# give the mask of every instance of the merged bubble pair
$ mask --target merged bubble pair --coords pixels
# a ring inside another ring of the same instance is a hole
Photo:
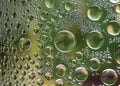
[[[68,52],[72,51],[75,46],[76,46],[77,42],[75,37],[73,33],[69,31],[65,30],[62,30],[64,31],[60,31],[59,34],[58,32],[55,38],[54,43],[57,49],[62,52]],[[100,32],[96,31],[92,31],[88,33],[85,39],[86,39],[86,42],[88,46],[92,49],[96,50],[100,48],[103,44],[104,42],[104,38],[102,34]]]

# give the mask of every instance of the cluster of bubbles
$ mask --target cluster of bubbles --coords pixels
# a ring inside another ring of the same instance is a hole
[[[27,85],[34,86],[74,86],[79,85],[84,86],[90,84],[89,79],[98,75],[100,80],[97,85],[107,85],[109,86],[119,84],[119,76],[118,71],[115,67],[120,65],[120,55],[119,57],[120,47],[118,43],[111,44],[107,43],[109,38],[119,37],[120,32],[119,15],[120,11],[120,7],[119,0],[107,0],[109,1],[101,0],[90,0],[92,1],[86,0],[87,1],[81,0],[82,1],[74,0],[5,0],[1,0],[0,5],[3,9],[0,8],[0,18],[4,21],[0,21],[0,37],[0,84],[3,86],[29,86]],[[85,55],[83,49],[87,49],[94,52],[98,51],[102,51],[106,49],[106,47],[110,49],[111,57],[115,60],[112,66],[104,67],[103,59],[98,57],[94,57],[90,58],[89,56]],[[84,6],[85,10],[80,7]],[[113,9],[108,11],[109,8]],[[105,4],[106,2],[109,4]]]

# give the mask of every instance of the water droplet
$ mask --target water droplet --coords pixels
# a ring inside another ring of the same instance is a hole
[[[120,31],[120,25],[117,23],[119,22],[113,21],[109,23],[107,27],[107,31],[109,34],[114,36],[119,35]]]
[[[44,80],[41,78],[40,77],[37,81],[37,84],[40,86],[42,86],[44,84]]]
[[[82,60],[83,58],[83,53],[81,52],[76,52],[75,57],[77,60]]]
[[[115,7],[115,9],[116,13],[120,13],[120,4],[117,4]]]
[[[88,70],[87,72],[86,68],[82,67],[77,67],[79,68],[76,68],[75,72],[75,76],[76,80],[83,82],[83,81],[87,80],[88,76]]]
[[[97,6],[93,6],[88,9],[87,14],[88,18],[93,21],[97,21],[100,20],[101,16],[102,18],[103,13],[102,8]]]
[[[21,72],[22,75],[26,75],[26,72],[24,71]]]
[[[100,48],[103,44],[104,42],[104,38],[102,34],[100,32],[96,31],[92,31],[89,33],[88,34],[86,38],[86,42],[89,48],[96,50]]]
[[[105,69],[102,73],[101,78],[102,82],[106,85],[114,85],[118,79],[118,76],[116,72],[114,71],[116,70],[110,69]]]
[[[43,11],[43,13],[42,11],[40,17],[42,21],[43,19],[44,21],[48,20],[49,16],[49,13],[47,11]]]
[[[39,69],[43,66],[39,63],[36,63],[35,65],[37,69]]]
[[[42,69],[38,70],[38,74],[41,75],[43,74],[42,70],[40,70]]]
[[[47,57],[49,61],[53,61],[54,60],[54,56],[50,55],[47,56]]]
[[[20,46],[18,46],[20,51],[26,51],[30,48],[31,44],[30,40],[27,38],[21,38],[19,41],[18,45]]]
[[[17,69],[22,69],[22,65],[20,64],[19,63],[17,67],[19,68]]]
[[[12,15],[14,19],[15,18],[17,17],[17,13],[15,12],[14,11]]]
[[[56,74],[60,76],[65,75],[66,71],[66,69],[65,65],[61,64],[60,64],[56,66]]]
[[[98,61],[100,60],[96,58],[92,58],[91,60],[90,58],[90,68],[92,71],[96,71],[100,69],[101,65],[100,61]]]
[[[26,65],[25,63],[24,68],[28,70],[30,67],[27,63]]]
[[[17,77],[16,75],[12,75],[12,77],[14,80],[18,78]]]
[[[113,3],[118,3],[120,1],[118,0],[108,0]]]
[[[23,81],[26,79],[22,76],[20,76],[20,80]]]
[[[72,5],[70,3],[66,3],[65,6],[66,11],[67,10],[71,10]]]
[[[53,52],[53,47],[49,46],[48,46],[46,47],[45,48],[45,53],[50,54]]]
[[[36,78],[35,77],[35,74],[32,72],[29,73],[29,78],[32,79]]]
[[[53,75],[49,72],[48,71],[45,75],[45,76],[47,80],[51,80],[53,77]]]
[[[57,79],[55,83],[55,86],[63,86],[64,84],[64,83],[63,79]]]
[[[53,8],[56,2],[56,0],[45,0],[45,3],[46,7],[51,8]]]
[[[115,48],[114,54],[115,58],[114,56],[116,63],[120,64],[120,46],[119,46]]]
[[[76,43],[76,42],[74,34],[69,31],[64,30],[59,32],[58,32],[55,38],[54,42],[55,46],[59,51],[64,52],[68,52],[73,51],[71,50],[75,47]]]

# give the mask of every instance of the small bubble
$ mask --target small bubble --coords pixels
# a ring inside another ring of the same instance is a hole
[[[48,71],[45,75],[45,76],[47,80],[51,80],[53,77],[53,75],[49,72]]]
[[[23,81],[26,79],[22,76],[20,76],[20,80]]]
[[[114,56],[116,63],[120,64],[120,46],[119,46],[115,48],[114,54],[115,58]]]
[[[120,13],[120,4],[117,4],[115,7],[115,9],[116,13]]]
[[[26,60],[29,60],[27,61],[31,60],[31,57],[29,55],[27,55],[25,56]]]
[[[21,72],[22,75],[26,75],[26,72],[24,71]]]
[[[49,16],[49,13],[47,11],[43,11],[43,13],[42,11],[40,17],[42,21],[43,19],[44,21],[48,20]]]
[[[55,82],[55,86],[64,86],[64,82],[63,79],[57,79]]]
[[[100,48],[103,44],[104,42],[104,38],[102,34],[100,32],[96,31],[92,31],[89,33],[88,34],[86,37],[86,42],[89,48],[96,50]]]
[[[65,75],[66,71],[66,69],[65,65],[61,64],[60,64],[56,66],[56,74],[60,76]]]
[[[25,63],[24,68],[28,70],[30,67],[27,63],[26,65]]]
[[[107,31],[109,34],[114,36],[119,35],[120,31],[120,25],[117,23],[119,22],[113,21],[109,23],[107,27]]]
[[[17,17],[17,13],[15,12],[14,11],[12,15],[14,19],[15,18]]]
[[[50,54],[53,52],[53,47],[49,46],[48,46],[46,47],[45,48],[45,53]]]
[[[88,76],[88,70],[87,72],[86,68],[82,67],[77,67],[79,68],[76,68],[75,72],[75,76],[76,80],[83,82],[83,81],[87,80]]]
[[[42,70],[40,70],[42,69],[38,70],[38,74],[41,75],[43,74]]]
[[[96,58],[92,58],[91,60],[90,58],[90,68],[92,71],[96,71],[100,69],[101,65],[100,61],[98,61],[100,60]]]
[[[12,77],[15,81],[17,78],[17,76],[16,75],[12,75]]]
[[[41,78],[40,77],[37,81],[37,84],[40,86],[42,86],[44,84],[44,80]]]
[[[14,56],[13,58],[15,62],[18,62],[19,60],[17,56]]]
[[[102,8],[97,6],[93,6],[88,9],[87,14],[88,18],[93,21],[97,21],[100,20],[101,16],[102,18],[103,13]]]
[[[54,56],[50,55],[47,56],[47,57],[49,61],[53,61],[54,60]]]
[[[39,69],[43,66],[39,63],[36,63],[35,65],[37,69]]]
[[[77,60],[82,60],[83,58],[83,53],[81,52],[76,52],[75,57]]]
[[[72,51],[76,44],[76,42],[74,34],[69,31],[65,30],[58,32],[54,40],[55,47],[60,51],[63,52],[68,52]]]
[[[29,73],[29,78],[32,79],[36,78],[35,77],[35,74],[32,72]]]
[[[56,2],[56,0],[45,0],[45,3],[46,7],[51,8],[53,8]]]
[[[118,3],[120,1],[118,0],[108,0],[113,3]]]
[[[102,72],[101,79],[104,84],[108,86],[109,84],[109,86],[113,85],[117,82],[118,78],[118,76],[116,72],[114,71],[116,70],[110,69],[106,69]]]
[[[66,3],[65,6],[66,11],[67,10],[71,10],[72,6],[70,3]]]
[[[22,26],[22,24],[18,22],[17,22],[15,27],[17,30],[21,28]]]
[[[20,64],[19,63],[17,67],[19,68],[17,69],[22,69],[22,65]]]
[[[32,16],[28,16],[30,17],[28,18],[30,22],[31,21],[34,20],[34,16],[30,15]]]
[[[20,46],[18,46],[20,51],[26,51],[30,48],[31,44],[31,41],[27,38],[21,38],[19,41],[18,45]]]
[[[47,35],[42,35],[42,39],[45,41],[47,41],[48,37]]]

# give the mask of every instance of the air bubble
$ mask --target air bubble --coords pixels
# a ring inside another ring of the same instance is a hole
[[[51,80],[53,77],[53,75],[49,72],[48,71],[45,75],[45,76],[47,80]]]
[[[66,3],[65,6],[66,11],[67,10],[71,10],[72,6],[70,3]]]
[[[45,0],[45,3],[46,7],[51,8],[53,8],[56,2],[56,0]]]
[[[25,76],[26,75],[26,71],[22,71],[21,74]]]
[[[72,51],[76,44],[76,42],[74,34],[69,31],[65,30],[61,30],[63,31],[58,32],[54,40],[55,47],[61,52],[65,52],[63,53],[68,52]]]
[[[101,16],[102,18],[103,13],[102,8],[98,6],[93,6],[89,8],[87,12],[87,15],[89,19],[93,21],[97,21],[100,20]]]
[[[20,64],[17,66],[20,71],[22,69],[22,65]]]
[[[88,76],[88,70],[87,72],[86,68],[82,67],[77,67],[79,68],[76,68],[75,72],[75,76],[76,80],[77,80],[81,82],[83,82],[87,80]]]
[[[114,56],[116,63],[120,64],[120,46],[119,46],[115,48],[114,54],[115,58]]]
[[[26,79],[22,76],[20,76],[20,80],[23,81]]]
[[[38,70],[38,74],[41,75],[43,74],[42,70],[40,70],[42,69]]]
[[[27,63],[26,65],[25,63],[24,68],[28,70],[30,67]]]
[[[118,3],[120,1],[118,0],[108,0],[113,3]]]
[[[15,12],[14,11],[12,15],[14,19],[15,18],[17,17],[17,13]]]
[[[49,13],[47,11],[43,11],[43,13],[42,11],[40,16],[41,20],[45,21],[48,20],[49,16]]]
[[[96,31],[92,31],[89,33],[88,34],[86,37],[86,42],[89,48],[94,49],[92,50],[97,50],[98,49],[103,45],[104,41],[104,37],[103,36],[100,32]]]
[[[45,49],[45,53],[50,54],[53,52],[53,47],[49,46],[46,46]]]
[[[65,75],[66,71],[66,69],[65,65],[61,64],[60,64],[56,66],[56,74],[60,76],[61,76]]]
[[[35,74],[32,72],[29,73],[29,78],[32,79],[36,78],[35,77]]]
[[[90,62],[89,66],[90,64],[90,68],[92,71],[96,71],[99,70],[101,66],[101,61],[100,63],[99,59],[95,58],[91,58],[93,59],[90,59]]]
[[[35,65],[37,69],[39,69],[43,66],[39,63],[36,63]]]
[[[116,13],[120,13],[120,4],[117,4],[115,7],[115,9]]]
[[[55,83],[55,86],[64,86],[64,82],[63,79],[57,79]]]
[[[110,69],[105,69],[102,73],[101,78],[102,82],[106,85],[110,85],[109,86],[113,85],[117,82],[118,78],[118,76],[116,72],[114,71],[116,70]]]
[[[49,61],[53,61],[54,60],[54,56],[50,55],[47,56],[47,57]]]
[[[76,52],[75,57],[77,60],[82,60],[83,58],[83,53],[81,52]]]
[[[44,80],[41,78],[40,77],[37,81],[37,84],[40,86],[42,86],[44,84]]]
[[[27,38],[21,38],[19,41],[18,45],[20,46],[18,46],[20,51],[26,51],[30,48],[31,44],[31,41]]]
[[[120,25],[117,23],[119,22],[113,21],[109,23],[107,27],[107,31],[109,34],[114,36],[119,35],[120,31]]]

